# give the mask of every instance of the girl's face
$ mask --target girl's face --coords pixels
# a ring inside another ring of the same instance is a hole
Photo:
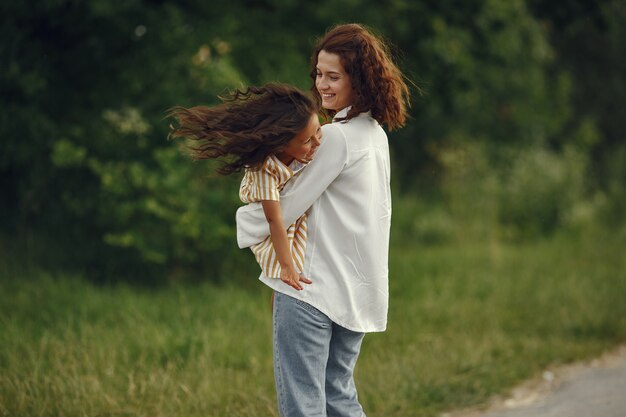
[[[322,99],[322,107],[329,110],[338,111],[352,104],[353,100],[353,92],[350,77],[345,71],[340,61],[339,55],[321,50],[318,55],[318,60],[316,68],[316,79],[315,86]]]
[[[310,161],[321,142],[321,129],[318,116],[316,113],[312,114],[306,127],[295,136],[280,153],[277,154],[278,158],[283,162],[288,164],[294,159],[302,162],[306,162]]]

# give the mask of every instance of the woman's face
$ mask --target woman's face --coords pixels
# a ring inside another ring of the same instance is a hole
[[[338,111],[352,104],[353,100],[353,92],[350,77],[345,71],[340,61],[339,55],[321,50],[318,55],[318,60],[316,68],[316,80],[315,82],[316,88],[322,99],[322,107],[329,110]]]

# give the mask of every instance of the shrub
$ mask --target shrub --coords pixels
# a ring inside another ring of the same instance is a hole
[[[511,166],[503,172],[498,198],[498,217],[507,235],[514,237],[532,237],[550,233],[560,226],[564,225],[568,214],[578,202],[584,199],[587,162],[583,154],[572,148],[567,148],[561,154],[542,148],[532,148],[508,153],[507,158]]]

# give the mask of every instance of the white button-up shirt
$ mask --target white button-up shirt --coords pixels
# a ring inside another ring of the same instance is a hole
[[[273,289],[308,303],[327,315],[332,321],[350,330],[362,332],[385,331],[388,307],[388,257],[391,209],[389,148],[386,134],[379,124],[366,112],[345,122],[333,122],[322,127],[323,139],[314,159],[302,172],[287,183],[281,194],[281,207],[285,224],[291,224],[308,209],[308,234],[303,275],[313,281],[299,292],[278,279],[268,278],[261,274],[260,280]],[[269,227],[260,204],[253,203],[240,208],[236,213],[238,246],[242,248],[258,243],[269,235]],[[335,118],[346,117],[347,108],[336,114]]]

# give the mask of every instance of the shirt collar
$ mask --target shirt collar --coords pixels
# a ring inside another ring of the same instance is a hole
[[[293,162],[288,166],[283,163],[277,156],[272,154],[271,156],[270,154],[269,161],[271,161],[274,165],[274,166],[278,168],[279,167],[288,171],[291,176],[294,172],[294,171],[292,167],[293,166]]]
[[[349,106],[337,112],[333,118],[333,122],[338,120],[339,119],[345,119],[352,106]],[[360,114],[362,115],[366,115],[370,117],[371,117],[371,110],[368,111]]]
[[[338,119],[342,119],[346,117],[348,113],[352,106],[348,106],[337,112],[333,118],[333,122],[334,121]]]

